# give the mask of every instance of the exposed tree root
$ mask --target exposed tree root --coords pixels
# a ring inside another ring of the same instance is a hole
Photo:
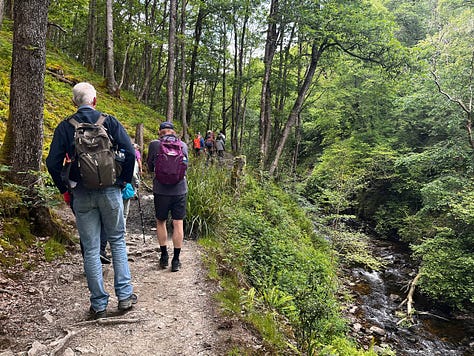
[[[75,330],[66,330],[67,334],[62,338],[58,340],[56,340],[49,344],[49,347],[54,347],[54,349],[50,352],[50,356],[54,356],[55,355],[62,350],[70,339],[84,330],[84,327],[83,329]]]
[[[0,288],[0,293],[4,293],[9,294],[14,296],[18,294],[13,291],[6,289]]]

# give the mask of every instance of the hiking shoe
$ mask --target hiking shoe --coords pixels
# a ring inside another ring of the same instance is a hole
[[[136,294],[131,294],[129,297],[123,300],[119,301],[118,305],[118,309],[122,311],[124,311],[130,309],[133,305],[137,303],[137,300],[138,298]]]
[[[177,259],[173,259],[171,265],[171,270],[172,272],[176,272],[180,270],[181,264],[179,260]]]
[[[96,320],[101,318],[105,318],[106,316],[106,309],[99,311],[95,311],[91,306],[89,310],[91,316],[93,320]]]
[[[101,253],[100,256],[100,260],[102,264],[111,264],[111,258],[104,253]]]
[[[164,255],[162,254],[160,258],[159,264],[161,268],[166,268],[168,266],[169,262],[169,257],[168,255]]]

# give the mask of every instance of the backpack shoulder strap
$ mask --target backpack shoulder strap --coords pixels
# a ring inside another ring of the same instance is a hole
[[[102,112],[96,123],[96,125],[102,126],[104,122],[108,115],[103,113]]]
[[[73,125],[76,130],[79,127],[80,123],[76,120],[75,120],[73,116],[72,116],[67,119],[67,121],[72,125]]]

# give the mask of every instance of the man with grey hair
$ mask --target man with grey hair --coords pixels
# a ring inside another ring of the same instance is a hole
[[[117,149],[122,151],[125,155],[122,164],[121,171],[114,184],[95,189],[87,188],[83,183],[75,154],[75,128],[71,122],[71,118],[80,123],[97,123],[103,114],[95,109],[97,103],[96,90],[91,84],[83,82],[75,85],[72,91],[74,104],[78,107],[77,112],[65,120],[61,121],[55,130],[46,162],[49,171],[55,184],[63,196],[66,203],[71,204],[76,218],[76,225],[84,251],[84,268],[90,293],[90,314],[95,319],[105,317],[109,296],[104,287],[100,253],[101,233],[105,236],[110,245],[111,249],[114,273],[114,285],[115,293],[118,299],[118,309],[124,311],[130,309],[137,301],[137,297],[133,292],[126,248],[122,197],[121,190],[126,184],[131,182],[134,167],[135,155],[130,138],[123,127],[117,119],[110,115],[106,115],[103,124]],[[67,181],[62,174],[64,162],[72,160]]]

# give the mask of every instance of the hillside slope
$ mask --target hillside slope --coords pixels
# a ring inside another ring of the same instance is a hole
[[[72,86],[77,82],[86,81],[96,86],[98,99],[97,109],[117,117],[125,127],[133,140],[137,124],[143,124],[145,141],[149,141],[155,137],[159,124],[164,119],[161,115],[149,107],[138,102],[131,92],[121,91],[121,98],[115,98],[106,93],[105,81],[103,77],[87,71],[84,66],[72,59],[58,52],[53,48],[48,48],[47,52],[45,86],[44,127],[44,151],[42,155],[46,156],[54,129],[59,122],[76,111],[71,99]],[[6,124],[8,117],[10,78],[12,43],[11,23],[6,22],[0,32],[0,147],[3,142],[6,129]]]

